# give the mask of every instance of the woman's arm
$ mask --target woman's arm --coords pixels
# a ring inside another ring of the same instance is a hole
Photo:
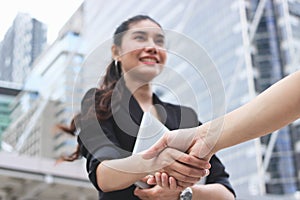
[[[150,173],[135,172],[137,173],[126,172],[126,171],[121,169],[117,169],[116,164],[117,166],[117,164],[113,162],[118,160],[108,160],[109,161],[104,161],[99,164],[96,170],[96,178],[98,187],[104,192],[108,192],[118,190],[124,189],[130,186],[147,175]],[[132,161],[131,157],[124,159],[123,158],[121,162],[118,159],[120,165],[122,162],[126,165]],[[150,169],[145,169],[143,170],[147,171]]]
[[[99,188],[105,192],[113,191],[123,189],[128,187],[145,176],[151,174],[155,171],[158,171],[169,166],[173,166],[168,168],[168,173],[170,173],[179,181],[184,185],[192,185],[198,181],[202,176],[206,175],[206,170],[203,169],[210,165],[207,161],[205,161],[197,158],[188,154],[183,153],[177,150],[169,148],[166,148],[163,152],[156,157],[152,159],[148,160],[143,159],[141,154],[136,154],[122,159],[106,160],[101,162],[98,166],[96,170],[96,180]]]
[[[234,200],[235,198],[233,194],[227,188],[220,184],[218,183],[214,183],[216,184],[197,185],[193,185],[195,186],[191,187],[193,192],[193,196],[192,200]]]

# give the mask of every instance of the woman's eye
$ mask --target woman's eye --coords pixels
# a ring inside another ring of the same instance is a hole
[[[145,37],[143,36],[135,36],[134,39],[138,40],[142,40],[140,41],[145,40]]]
[[[159,39],[155,41],[156,44],[160,46],[164,46],[164,42],[165,43],[163,39]]]

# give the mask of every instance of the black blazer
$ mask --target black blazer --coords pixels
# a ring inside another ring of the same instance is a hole
[[[133,192],[136,186],[133,185],[125,189],[111,192],[104,192],[98,187],[96,179],[96,169],[100,162],[104,160],[123,158],[131,155],[139,128],[143,114],[143,111],[135,99],[127,88],[124,88],[120,99],[122,100],[116,103],[112,111],[113,115],[106,120],[99,121],[96,119],[96,115],[87,117],[87,111],[93,111],[95,106],[95,89],[91,89],[87,92],[82,101],[82,107],[81,112],[82,116],[81,125],[78,141],[80,145],[81,154],[87,159],[86,166],[89,176],[89,178],[99,192],[99,199],[104,200],[118,200],[122,199],[131,200],[138,200],[139,198],[134,196]],[[154,93],[153,96],[153,102],[156,106],[159,115],[162,121],[168,129],[172,130],[180,128],[188,128],[197,126],[201,124],[198,120],[196,113],[190,108],[172,104],[161,101]],[[227,188],[234,194],[234,191],[228,179],[229,176],[220,160],[214,155],[210,161],[211,165],[210,173],[206,180],[206,184],[213,183],[219,183],[223,185]]]

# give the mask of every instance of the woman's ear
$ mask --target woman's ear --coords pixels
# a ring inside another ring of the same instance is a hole
[[[112,54],[113,59],[117,59],[115,58],[119,57],[119,52],[118,45],[117,47],[114,43],[114,46],[113,44],[111,48]]]

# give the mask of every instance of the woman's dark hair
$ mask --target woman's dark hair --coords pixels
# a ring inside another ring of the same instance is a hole
[[[121,69],[121,62],[116,62],[113,60],[108,66],[105,74],[99,87],[96,89],[95,94],[92,98],[94,98],[95,105],[90,105],[95,107],[88,109],[92,111],[95,108],[97,118],[99,121],[108,119],[112,115],[111,104],[111,98],[115,87],[117,83],[120,79],[122,74]],[[113,38],[113,43],[117,46],[121,46],[122,42],[123,35],[130,29],[130,26],[141,21],[145,20],[149,20],[161,27],[161,25],[149,16],[145,15],[137,15],[125,21],[118,27],[114,33]],[[80,118],[88,116],[83,116],[79,114],[72,119],[70,127],[63,126],[58,124],[58,128],[63,131],[68,133],[74,135],[77,130],[78,123],[74,123],[78,120],[80,122]],[[60,160],[68,161],[72,161],[77,159],[80,154],[78,145],[77,147],[77,151],[68,156],[61,156]]]
[[[118,82],[121,77],[121,63],[113,61],[108,65],[105,76],[103,78],[102,83],[99,88],[95,95],[95,100],[96,113],[98,120],[104,120],[110,117],[112,113],[111,112],[111,98],[112,94],[117,82]],[[157,22],[148,16],[144,15],[137,15],[125,21],[118,27],[114,33],[113,39],[113,43],[117,46],[121,46],[122,42],[123,35],[130,29],[130,25],[132,25],[141,21],[145,20],[149,20],[155,23],[160,27],[162,27]]]

